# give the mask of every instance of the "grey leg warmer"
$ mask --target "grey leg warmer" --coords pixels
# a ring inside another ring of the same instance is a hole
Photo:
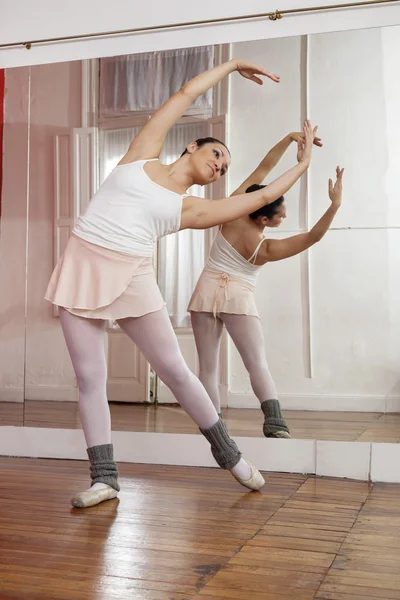
[[[261,408],[265,416],[263,428],[263,432],[265,437],[270,437],[278,431],[285,431],[289,434],[289,429],[286,422],[283,418],[280,407],[279,401],[274,399],[269,400],[261,402]]]
[[[216,424],[209,429],[206,430],[200,429],[201,432],[211,445],[211,451],[217,463],[223,469],[230,470],[241,460],[241,453],[235,442],[230,438],[224,424],[220,418]]]
[[[103,445],[98,445],[87,449],[87,451],[90,463],[90,469],[92,481],[92,485],[96,483],[103,483],[108,485],[117,491],[119,491],[120,487],[118,483],[118,469],[113,457],[113,444],[105,444]]]

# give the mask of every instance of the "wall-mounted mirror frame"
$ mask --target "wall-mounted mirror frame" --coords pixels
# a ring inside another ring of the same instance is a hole
[[[395,8],[396,7],[391,7],[391,9]],[[249,39],[251,38],[246,38]],[[393,22],[393,21],[392,20],[392,22]],[[250,37],[251,37],[251,36],[250,35]]]

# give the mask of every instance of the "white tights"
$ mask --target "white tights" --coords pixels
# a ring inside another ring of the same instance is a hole
[[[264,337],[260,320],[254,316],[220,313],[215,321],[212,313],[200,312],[191,312],[191,319],[199,360],[199,378],[207,391],[217,411],[220,412],[220,399],[218,387],[219,375],[219,353],[222,334],[224,324],[238,351],[249,374],[253,391],[260,403],[266,400],[278,398],[277,391],[268,366],[265,349]]]
[[[177,339],[165,308],[137,318],[128,318],[117,321],[120,327],[138,347],[163,382],[169,387],[179,403],[198,426],[203,429],[210,429],[218,420],[217,410],[200,381],[188,368],[181,354]],[[77,379],[79,390],[79,410],[86,441],[88,447],[111,443],[111,427],[110,414],[106,392],[107,368],[104,347],[104,321],[84,318],[69,313],[66,309],[60,308],[60,318],[63,331]],[[250,477],[250,468],[242,458],[231,472],[246,480]]]

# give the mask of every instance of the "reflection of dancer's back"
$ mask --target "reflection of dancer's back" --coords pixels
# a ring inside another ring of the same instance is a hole
[[[80,218],[64,253],[55,269],[45,298],[60,307],[60,320],[79,386],[79,408],[91,465],[92,487],[73,499],[73,506],[84,507],[115,497],[119,489],[117,467],[114,461],[111,440],[110,416],[106,393],[107,370],[104,352],[104,323],[110,319],[115,320],[138,347],[210,443],[213,455],[220,467],[228,469],[241,484],[250,489],[259,489],[265,482],[256,469],[241,457],[241,453],[227,432],[202,384],[189,370],[182,356],[151,266],[151,258],[155,241],[162,236],[186,228],[206,228],[237,218],[272,201],[289,188],[308,169],[310,152],[304,161],[290,170],[264,190],[232,199],[222,199],[218,202],[187,196],[186,191],[194,184],[207,185],[215,181],[226,172],[231,157],[224,144],[210,137],[189,144],[183,156],[170,165],[161,165],[158,159],[166,134],[196,98],[235,70],[248,79],[261,83],[256,73],[278,80],[264,69],[243,61],[233,60],[201,74],[188,83],[157,111],[132,142],[127,153],[93,198],[86,213]]]
[[[254,294],[258,275],[262,265],[256,263],[263,240],[259,241],[252,254],[248,259],[243,256],[226,239],[220,228],[216,236],[208,259],[190,302],[189,309],[199,357],[200,379],[208,392],[218,412],[222,417],[218,381],[220,344],[224,324],[235,345],[248,372],[253,391],[260,403],[265,416],[263,431],[266,437],[290,438],[289,429],[281,413],[276,388],[268,366],[265,350],[263,331],[255,301]]]
[[[341,202],[341,189],[342,171],[337,170],[337,184],[329,190],[332,204],[320,221],[309,232],[283,240],[269,240],[263,236],[265,226],[278,227],[287,214],[283,197],[248,216],[220,227],[215,239],[207,262],[198,282],[189,305],[199,359],[200,372],[199,377],[209,394],[217,411],[221,415],[218,381],[220,344],[224,324],[233,341],[249,374],[253,391],[260,403],[264,416],[263,432],[265,437],[290,438],[289,429],[282,415],[276,388],[267,363],[263,331],[255,301],[254,292],[259,271],[264,264],[293,256],[303,251],[320,240],[328,229]],[[240,193],[253,180],[264,179],[269,154],[261,165],[235,193]],[[275,149],[273,167],[289,144],[282,140]],[[290,134],[298,137],[299,157],[302,152],[301,134]],[[246,191],[251,192],[263,186],[253,184]],[[314,143],[321,146],[319,138],[314,138]]]

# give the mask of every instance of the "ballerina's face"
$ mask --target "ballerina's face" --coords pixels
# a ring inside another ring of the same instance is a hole
[[[228,168],[231,160],[229,152],[224,145],[217,143],[207,143],[190,153],[191,168],[193,169],[194,178],[197,185],[207,185],[213,183],[226,174]]]
[[[283,221],[286,217],[286,205],[284,201],[283,203],[278,206],[273,217],[269,219],[265,216],[265,226],[270,227],[279,227],[282,223]]]

